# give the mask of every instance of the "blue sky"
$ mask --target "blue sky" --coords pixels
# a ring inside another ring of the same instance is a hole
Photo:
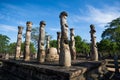
[[[67,17],[69,28],[74,28],[75,30],[75,35],[78,35],[82,37],[82,39],[84,39],[88,41],[86,42],[90,42],[90,32],[89,34],[90,28],[90,24],[94,24],[97,32],[96,31],[97,41],[100,41],[101,39],[101,34],[104,30],[105,28],[104,26],[109,22],[110,22],[118,17],[120,17],[120,0],[0,0],[0,34],[2,34],[6,35],[11,38],[11,42],[16,42],[17,40],[18,26],[23,26],[24,28],[23,34],[24,32],[25,34],[26,26],[26,22],[28,21],[32,21],[33,23],[33,27],[39,27],[39,24],[41,20],[42,20],[46,21],[46,25],[45,29],[48,34],[51,35],[52,35],[53,39],[56,39],[57,34],[56,33],[57,31],[61,31],[60,28],[59,16],[60,12],[65,11],[68,13],[68,19]],[[24,39],[23,40],[24,42]]]

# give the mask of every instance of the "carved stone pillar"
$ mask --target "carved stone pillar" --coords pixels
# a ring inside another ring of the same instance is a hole
[[[94,25],[90,25],[91,31],[90,30],[91,38],[91,51],[92,55],[91,53],[92,60],[98,61],[98,52],[96,42],[96,38],[95,33],[96,31]]]
[[[37,58],[40,63],[43,63],[45,60],[45,46],[44,48],[45,40],[45,27],[46,23],[43,21],[41,21],[40,24],[39,35],[38,48],[38,53]]]
[[[30,44],[31,34],[32,22],[28,21],[26,24],[27,28],[26,29],[26,35],[25,42],[24,55],[24,59],[25,61],[29,61],[30,59]]]
[[[46,49],[48,50],[50,47],[50,37],[51,36],[47,35],[46,44]]]
[[[48,34],[46,37],[46,52],[45,50],[46,54],[49,54],[50,42],[50,36]]]
[[[72,27],[70,30],[70,48],[71,56],[72,60],[76,60],[76,51],[75,44],[74,33],[74,29]]]
[[[60,45],[61,33],[59,32],[57,32],[57,53],[60,54]]]
[[[59,60],[59,64],[63,66],[70,67],[71,65],[71,58],[69,46],[68,37],[68,30],[67,17],[68,16],[66,12],[61,12],[59,17],[60,17],[61,31],[61,35],[60,48]]]
[[[18,26],[18,30],[17,41],[16,46],[15,59],[20,59],[21,48],[22,38],[22,33],[23,27],[22,26]]]

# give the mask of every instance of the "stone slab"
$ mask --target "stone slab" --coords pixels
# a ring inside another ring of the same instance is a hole
[[[59,66],[58,62],[52,62],[54,63],[47,62],[43,64],[38,63],[35,61],[25,62],[20,60],[14,61],[16,60],[0,60],[1,61],[3,62],[3,68],[6,72],[7,71],[21,79],[18,80],[87,80],[86,75],[90,75],[88,73],[88,71],[92,71],[91,72],[97,69],[98,69],[98,67],[102,64],[99,62],[86,62],[78,61],[72,62],[72,66],[70,67]]]

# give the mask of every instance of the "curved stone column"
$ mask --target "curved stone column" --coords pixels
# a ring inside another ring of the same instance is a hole
[[[91,37],[91,54],[92,52],[91,56],[92,60],[97,61],[98,61],[98,52],[96,42],[96,38],[95,33],[96,31],[94,25],[90,25],[90,29],[91,29],[90,33]]]
[[[38,48],[38,53],[37,58],[40,63],[43,63],[45,60],[45,46],[44,48],[45,40],[45,27],[46,23],[43,21],[41,21],[40,24],[39,35]]]
[[[23,27],[22,26],[18,26],[18,30],[17,41],[16,46],[15,59],[20,59],[21,48],[22,38],[22,33]]]
[[[71,56],[72,60],[76,60],[76,51],[75,44],[74,33],[74,29],[72,27],[70,30],[70,48]]]
[[[47,38],[46,41],[46,49],[47,51],[50,47],[50,36],[48,35],[45,37]]]
[[[68,37],[68,30],[67,17],[68,16],[66,12],[61,12],[59,17],[60,17],[61,31],[61,35],[60,48],[59,60],[59,64],[63,66],[70,67],[71,65],[71,58],[69,46]]]
[[[32,22],[28,21],[26,24],[27,28],[26,29],[26,35],[25,42],[24,47],[25,45],[24,52],[24,59],[25,61],[29,61],[30,59],[30,45],[31,33],[32,26]]]
[[[49,54],[50,42],[50,36],[48,34],[46,37],[46,52],[45,50],[46,55]]]
[[[59,32],[57,32],[57,53],[60,54],[60,45],[61,33]]]

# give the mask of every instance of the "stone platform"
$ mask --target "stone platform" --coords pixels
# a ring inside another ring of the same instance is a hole
[[[43,64],[38,63],[34,61],[28,62],[21,61],[9,60],[0,60],[1,61],[3,62],[2,70],[4,70],[4,71],[9,73],[19,78],[17,79],[20,80],[87,80],[100,78],[100,75],[104,74],[102,72],[103,66],[102,62],[97,62],[91,61],[87,62],[81,61],[74,61],[73,60],[72,65],[71,67],[67,67],[59,66],[58,62],[47,62]]]

